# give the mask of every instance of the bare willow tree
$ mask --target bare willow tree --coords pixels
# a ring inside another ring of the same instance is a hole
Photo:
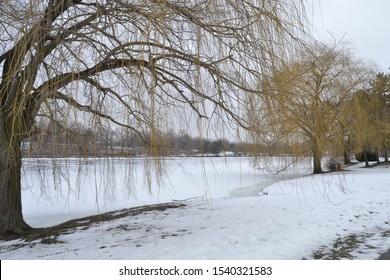
[[[265,70],[285,52],[287,47],[302,34],[304,22],[304,6],[302,1],[268,0],[217,0],[211,1],[149,0],[2,0],[0,7],[0,116],[0,233],[22,233],[31,229],[23,220],[21,196],[21,144],[24,139],[41,133],[46,127],[39,126],[46,118],[65,128],[74,120],[93,126],[103,122],[108,122],[131,131],[147,142],[152,152],[157,152],[158,130],[167,125],[176,111],[194,113],[201,120],[219,116],[246,129],[253,128],[246,118],[247,99],[260,93],[258,84]]]
[[[351,100],[354,92],[369,81],[369,69],[362,63],[354,59],[349,51],[341,44],[330,46],[319,43],[313,43],[304,48],[299,49],[298,53],[283,63],[277,68],[269,79],[264,81],[264,94],[267,121],[273,129],[273,138],[288,145],[298,144],[302,148],[291,152],[313,157],[313,174],[322,173],[321,161],[325,153],[333,152],[334,155],[342,155],[345,128],[348,124],[345,119],[346,107],[346,101]]]

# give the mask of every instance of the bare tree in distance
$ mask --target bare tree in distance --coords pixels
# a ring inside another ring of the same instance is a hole
[[[23,220],[21,194],[21,144],[23,139],[42,134],[46,128],[38,125],[49,121],[66,130],[68,125],[75,122],[87,124],[91,127],[104,123],[110,123],[135,133],[149,145],[151,154],[158,154],[158,130],[162,129],[181,113],[196,115],[200,119],[223,119],[245,129],[254,129],[246,117],[247,100],[262,93],[258,86],[265,72],[285,55],[288,50],[304,32],[305,18],[303,1],[267,0],[222,1],[140,0],[2,0],[0,8],[0,232],[21,234],[32,229]]]
[[[372,73],[371,67],[353,57],[349,49],[342,43],[337,43],[330,45],[315,42],[309,44],[304,48],[300,48],[296,54],[276,68],[274,72],[269,79],[264,79],[264,93],[262,98],[265,113],[252,116],[252,119],[257,120],[259,126],[264,126],[267,122],[270,142],[281,142],[294,148],[291,153],[297,156],[311,156],[313,160],[313,174],[322,173],[322,159],[325,154],[342,157],[344,150],[345,135],[347,127],[351,128],[352,124],[346,119],[350,114],[347,101],[351,100],[354,93],[368,84]]]

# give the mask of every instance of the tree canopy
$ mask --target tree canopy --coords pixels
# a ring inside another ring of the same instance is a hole
[[[269,122],[269,127],[273,128],[273,140],[285,143],[298,143],[304,148],[291,152],[295,154],[313,157],[313,173],[322,173],[321,160],[324,154],[332,150],[334,155],[342,155],[343,149],[334,151],[334,147],[343,147],[344,136],[345,117],[349,112],[346,106],[347,101],[351,100],[354,93],[366,84],[370,76],[370,69],[354,58],[345,46],[338,44],[331,46],[320,43],[313,43],[305,48],[301,48],[297,55],[282,63],[269,78],[264,80],[265,117],[259,122],[260,127],[264,122]]]
[[[0,7],[0,214],[0,232],[23,232],[30,227],[23,221],[21,197],[21,159],[20,146],[23,139],[43,133],[49,120],[65,130],[73,122],[82,122],[92,128],[105,122],[122,127],[135,133],[144,141],[148,142],[152,153],[158,153],[158,130],[164,128],[180,115],[195,116],[200,119],[222,118],[245,129],[255,129],[247,118],[248,100],[262,93],[259,84],[265,74],[287,54],[289,49],[305,31],[305,17],[303,1],[267,0],[217,0],[213,1],[145,0],[3,0]]]

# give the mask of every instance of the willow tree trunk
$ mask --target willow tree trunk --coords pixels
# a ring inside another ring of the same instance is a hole
[[[369,167],[368,154],[367,156],[368,151],[367,153],[367,149],[365,146],[363,149],[363,156],[365,163],[365,167]]]
[[[345,149],[343,153],[344,163],[346,165],[351,164],[351,162],[348,151]]]
[[[319,145],[316,139],[313,139],[313,152],[312,150],[313,156],[313,174],[318,174],[322,173],[322,167],[321,163],[322,155]]]
[[[21,234],[31,228],[24,221],[22,212],[21,189],[21,173],[22,161],[20,144],[21,146],[21,140],[15,139],[20,137],[9,137],[6,132],[5,126],[0,117],[0,234],[8,233]]]

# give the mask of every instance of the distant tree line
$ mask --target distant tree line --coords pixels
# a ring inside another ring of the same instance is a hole
[[[80,125],[75,124],[65,129],[59,123],[50,123],[46,128],[44,133],[26,139],[22,144],[22,149],[24,157],[30,157],[53,156],[58,157],[87,156],[146,156],[152,153],[148,140],[149,136],[147,134],[142,140],[136,133],[128,132],[123,134],[115,130],[105,128],[93,129],[88,129]],[[209,139],[201,137],[195,137],[183,132],[176,133],[171,131],[166,133],[159,132],[159,136],[153,135],[158,139],[158,144],[156,148],[159,150],[159,155],[166,156],[201,155],[236,155],[234,156],[248,155],[253,149],[253,144],[242,142],[234,142],[223,139]]]

